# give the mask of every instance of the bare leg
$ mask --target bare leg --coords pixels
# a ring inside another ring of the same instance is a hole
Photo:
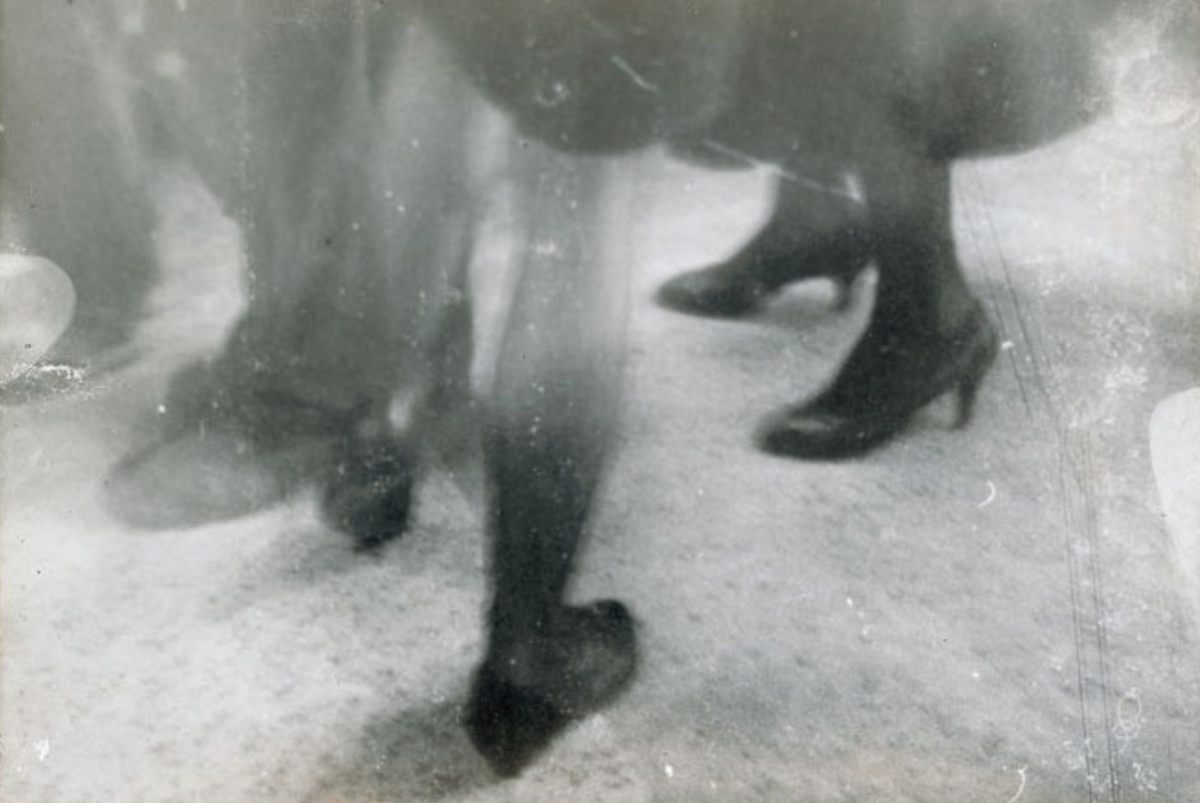
[[[517,155],[518,199],[526,203],[528,250],[485,421],[485,451],[491,482],[492,599],[487,657],[477,676],[467,719],[473,742],[500,774],[516,774],[569,720],[588,713],[618,693],[633,673],[635,654],[632,618],[621,604],[611,600],[585,607],[566,606],[567,587],[605,466],[618,415],[627,298],[625,238],[627,199],[617,168],[602,161],[568,157],[529,145]]]

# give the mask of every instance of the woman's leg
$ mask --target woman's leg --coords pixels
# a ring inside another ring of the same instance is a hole
[[[606,703],[625,686],[634,669],[635,650],[632,618],[621,604],[612,600],[577,608],[566,604],[568,585],[608,459],[619,413],[627,308],[629,173],[602,160],[572,158],[526,142],[516,155],[517,195],[526,217],[524,266],[484,422],[485,456],[491,481],[492,596],[487,656],[478,673],[468,713],[468,727],[474,743],[499,773],[517,773],[565,724]]]
[[[870,208],[870,237],[880,276],[869,325],[830,385],[812,401],[789,409],[769,420],[760,435],[763,447],[774,453],[817,459],[836,459],[859,456],[904,431],[915,412],[950,390],[959,399],[959,425],[969,419],[975,392],[996,354],[996,336],[966,283],[956,256],[951,230],[949,165],[897,148],[878,148],[868,152],[864,171]]]

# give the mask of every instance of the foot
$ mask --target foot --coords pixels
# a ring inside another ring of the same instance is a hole
[[[326,484],[321,503],[322,514],[330,525],[352,536],[361,550],[375,550],[404,533],[407,527],[413,484],[413,462],[408,449],[394,438],[379,438],[372,440],[355,440],[338,461]]]
[[[497,774],[507,777],[516,776],[571,723],[607,705],[627,687],[635,672],[637,658],[633,618],[624,605],[612,599],[585,606],[564,609],[560,623],[537,649],[542,655],[535,680],[524,679],[519,683],[513,680],[508,661],[490,656],[477,671],[464,721],[472,743]]]
[[[687,272],[670,280],[660,287],[656,297],[660,305],[678,312],[708,317],[736,318],[749,314],[779,289],[756,279],[747,271],[724,264]]]
[[[765,422],[758,439],[762,449],[773,454],[809,459],[837,460],[861,456],[887,443],[906,429],[914,415],[929,403],[949,392],[956,394],[958,405],[955,427],[964,426],[971,418],[974,400],[980,383],[995,359],[998,350],[996,334],[978,306],[951,335],[936,337],[922,344],[903,344],[871,349],[865,338],[831,387],[811,402],[785,410]]]
[[[752,313],[787,285],[808,279],[825,278],[834,282],[836,290],[834,305],[840,311],[848,306],[850,284],[871,259],[870,239],[859,231],[849,230],[816,238],[807,244],[785,247],[779,245],[774,228],[783,224],[773,223],[727,262],[681,274],[660,287],[656,300],[663,306],[682,313],[711,317],[737,318]]]

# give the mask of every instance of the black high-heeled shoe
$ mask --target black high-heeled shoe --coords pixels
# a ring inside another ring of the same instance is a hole
[[[827,236],[806,247],[780,253],[775,234],[768,229],[756,237],[734,256],[725,262],[681,274],[663,284],[656,295],[658,304],[675,311],[699,316],[734,318],[749,314],[788,284],[806,280],[824,278],[835,284],[835,309],[848,307],[850,285],[867,264],[871,256],[866,237],[852,232]]]
[[[768,420],[757,435],[760,448],[773,454],[808,459],[836,460],[858,457],[890,441],[905,429],[919,410],[947,393],[954,393],[958,404],[953,427],[961,428],[971,420],[980,384],[998,354],[998,337],[979,306],[953,332],[944,336],[936,335],[923,343],[882,346],[869,358],[859,357],[851,377],[845,369],[831,387],[809,402],[783,411]]]

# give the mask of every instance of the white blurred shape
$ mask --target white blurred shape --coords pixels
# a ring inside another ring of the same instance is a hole
[[[1150,419],[1150,442],[1152,463],[1160,501],[1185,583],[1185,591],[1196,615],[1200,621],[1200,387],[1171,395],[1157,405]]]
[[[25,372],[52,347],[70,323],[75,305],[75,292],[71,281],[63,270],[49,260],[35,256],[0,252],[0,382],[14,378]]]

